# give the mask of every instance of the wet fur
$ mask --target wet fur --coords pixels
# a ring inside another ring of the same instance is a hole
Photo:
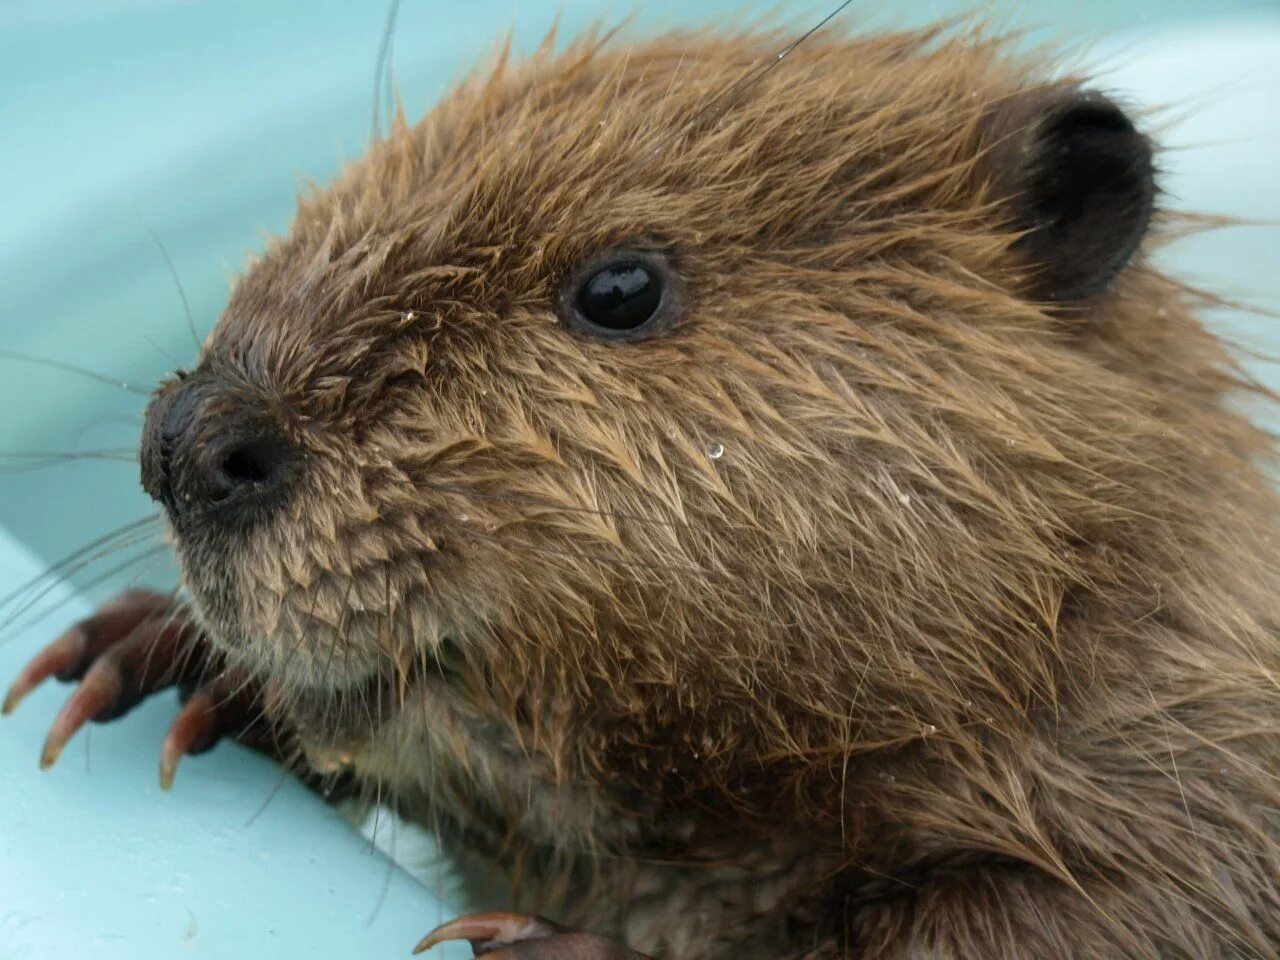
[[[1230,402],[1249,383],[1196,315],[1208,302],[1137,258],[1102,294],[1056,307],[1035,296],[1037,269],[1019,250],[1016,207],[1002,178],[1038,105],[1069,90],[998,38],[935,31],[867,39],[821,36],[711,111],[703,108],[782,45],[780,36],[691,33],[638,44],[590,39],[516,63],[507,55],[467,80],[415,127],[401,121],[337,182],[302,199],[295,225],[245,273],[194,374],[219,392],[204,418],[266,417],[307,453],[289,499],[273,518],[229,536],[178,524],[174,535],[200,618],[239,665],[284,683],[281,710],[314,745],[341,753],[368,787],[516,877],[517,906],[613,935],[670,960],[728,957],[1227,958],[1280,957],[1280,730],[1272,445]],[[690,290],[684,321],[662,339],[616,347],[569,334],[552,309],[561,278],[597,251],[639,241],[670,251]],[[380,705],[359,685],[372,674],[395,679]]]

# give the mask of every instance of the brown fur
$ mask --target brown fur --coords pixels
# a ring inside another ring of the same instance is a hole
[[[1065,90],[998,39],[933,31],[868,39],[818,36],[761,79],[716,102],[730,83],[779,49],[779,36],[683,34],[635,45],[589,38],[516,64],[507,56],[464,83],[416,127],[401,121],[335,184],[302,200],[294,228],[244,274],[196,372],[221,386],[224,408],[268,413],[307,454],[300,488],[279,516],[241,539],[179,531],[178,548],[203,622],[243,667],[283,682],[285,707],[314,756],[341,754],[369,786],[516,875],[518,906],[614,935],[671,960],[844,954],[860,958],[1280,958],[1280,745],[1274,495],[1264,474],[1273,446],[1227,402],[1245,379],[1195,314],[1204,301],[1139,260],[1091,300],[1055,309],[1035,302],[1000,177],[1036,104]],[[566,332],[552,309],[560,279],[596,251],[642,240],[670,251],[688,285],[688,310],[671,333],[646,343],[610,346]],[[378,705],[349,692],[373,672],[397,678]]]

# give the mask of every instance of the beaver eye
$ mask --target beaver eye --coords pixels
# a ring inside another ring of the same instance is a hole
[[[570,328],[598,339],[629,341],[649,338],[675,320],[679,297],[680,280],[664,255],[654,251],[616,250],[591,258],[571,274],[561,291],[557,306],[561,318]]]
[[[586,279],[579,291],[576,306],[580,314],[591,324],[613,331],[634,330],[650,320],[657,311],[662,299],[662,280],[641,263],[621,262],[607,266]]]

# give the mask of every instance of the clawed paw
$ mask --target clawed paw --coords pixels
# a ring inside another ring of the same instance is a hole
[[[649,960],[649,958],[603,936],[572,930],[539,916],[501,912],[468,915],[448,922],[438,927],[421,940],[413,951],[420,953],[440,943],[455,940],[468,940],[475,956],[493,960]]]
[[[160,781],[164,789],[171,787],[178,762],[185,755],[203,753],[227,735],[255,744],[269,738],[268,722],[263,715],[261,691],[255,684],[220,665],[187,612],[170,597],[136,589],[123,594],[58,637],[31,659],[15,680],[0,707],[0,713],[10,714],[28,695],[50,677],[78,684],[53,721],[41,752],[40,763],[43,770],[55,764],[69,740],[88,723],[104,723],[124,715],[148,697],[170,687],[178,687],[185,699],[161,746]]]

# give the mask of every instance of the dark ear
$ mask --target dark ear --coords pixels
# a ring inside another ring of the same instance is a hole
[[[1107,287],[1136,251],[1148,228],[1154,204],[1155,186],[1151,145],[1121,109],[1101,94],[1060,89],[1042,97],[1030,96],[1016,112],[1021,116],[1003,119],[1018,122],[1021,129],[1010,131],[1015,150],[1007,152],[997,147],[992,158],[1012,163],[996,173],[1013,205],[1016,225],[1028,231],[1013,246],[1035,269],[1031,296],[1052,301],[1077,301]]]

